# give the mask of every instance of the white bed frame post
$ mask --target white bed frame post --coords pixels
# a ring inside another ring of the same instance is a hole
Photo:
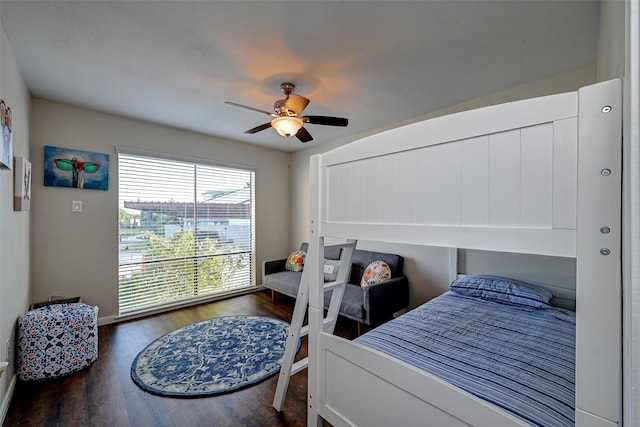
[[[324,394],[322,383],[318,380],[319,376],[318,369],[320,357],[320,332],[332,334],[334,330],[343,296],[346,283],[348,282],[351,270],[351,262],[357,241],[353,239],[347,239],[345,243],[335,246],[341,246],[340,265],[337,277],[335,282],[324,283],[323,267],[325,243],[320,228],[321,220],[323,215],[320,209],[323,186],[318,184],[322,178],[320,156],[312,156],[310,174],[310,236],[308,252],[305,261],[305,272],[309,272],[307,285],[308,285],[308,368],[307,425],[317,427],[322,426],[322,419],[318,410],[320,400]],[[326,317],[324,313],[324,294],[326,290],[333,290]]]
[[[453,247],[448,248],[449,254],[449,267],[448,271],[449,283],[451,283],[458,278],[458,274],[459,270],[457,248]]]
[[[620,80],[613,80],[584,88],[579,91],[579,127],[576,254],[577,307],[576,348],[576,426],[618,426],[621,412],[621,199],[622,162],[621,117],[622,109]]]
[[[316,155],[311,157],[310,166],[310,231],[309,252],[305,261],[305,268],[316,274],[309,274],[309,295],[308,322],[310,333],[308,337],[308,370],[307,423],[308,427],[322,427],[322,420],[318,414],[319,382],[318,364],[320,347],[318,341],[320,337],[317,331],[321,330],[324,320],[324,300],[323,289],[320,285],[323,281],[323,271],[319,264],[322,260],[320,254],[324,255],[324,238],[320,236],[320,214],[321,198],[320,189],[324,187],[320,186],[320,157]]]

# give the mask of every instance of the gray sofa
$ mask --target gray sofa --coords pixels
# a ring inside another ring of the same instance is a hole
[[[352,257],[352,263],[350,276],[339,311],[340,315],[359,322],[358,328],[360,331],[360,324],[364,324],[374,327],[391,319],[395,313],[406,308],[409,300],[409,291],[407,278],[403,274],[404,257],[398,255],[368,251],[356,249]],[[275,298],[275,291],[296,299],[301,278],[302,272],[286,271],[285,266],[287,258],[263,262],[263,285],[272,291],[272,298]],[[390,266],[392,279],[364,289],[360,285],[360,281],[365,270],[370,263],[377,260],[384,261]],[[325,259],[332,260],[339,260],[341,248],[327,247],[325,251]],[[325,295],[325,307],[328,307],[331,292],[327,291]],[[303,243],[299,249],[307,252],[308,243]]]

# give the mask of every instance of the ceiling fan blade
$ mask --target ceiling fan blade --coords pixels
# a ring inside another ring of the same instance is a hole
[[[267,111],[262,110],[248,106],[242,104],[234,103],[236,102],[225,101],[224,103],[234,106],[242,108],[261,113],[266,114],[273,117],[277,117],[275,113],[271,113]]]
[[[271,122],[266,122],[268,123],[263,124],[248,130],[243,133],[249,134],[253,134],[269,128],[271,127]]]
[[[286,102],[285,106],[287,110],[295,112],[296,115],[300,115],[305,108],[309,104],[310,100],[306,98],[296,94],[291,93]]]
[[[339,126],[344,127],[348,125],[348,119],[344,118],[325,116],[305,116],[300,118],[306,123],[334,126]]]
[[[301,127],[298,131],[295,136],[302,142],[304,143],[313,140],[313,138],[307,130],[303,127]]]

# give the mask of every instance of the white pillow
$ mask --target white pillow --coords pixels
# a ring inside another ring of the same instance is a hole
[[[332,260],[324,259],[324,265],[323,269],[324,273],[324,282],[332,282],[336,280],[340,264],[340,261],[336,260]]]

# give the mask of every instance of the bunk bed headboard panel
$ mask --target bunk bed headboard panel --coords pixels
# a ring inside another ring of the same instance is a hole
[[[454,124],[450,116],[418,123],[372,136],[330,152],[322,158],[323,178],[322,223],[324,235],[354,233],[354,237],[363,238],[365,234],[373,234],[377,240],[384,240],[490,250],[535,253],[575,257],[575,247],[577,172],[577,94],[570,93],[513,103],[510,108],[500,105],[486,108],[479,117],[467,116],[458,119],[470,121],[465,127]]]
[[[621,280],[620,276],[621,206],[621,81],[613,80],[586,87],[579,91],[493,106],[420,122],[364,138],[311,159],[311,251],[321,247],[326,237],[534,254],[576,258],[577,325],[576,330],[576,421],[578,425],[603,426],[618,425],[621,406]],[[317,393],[317,403],[322,407],[324,386],[323,371],[326,367],[326,351],[319,345],[334,345],[321,329],[322,303],[321,274],[310,279],[310,325],[317,333],[310,333],[310,395]],[[320,262],[311,256],[311,267]]]

